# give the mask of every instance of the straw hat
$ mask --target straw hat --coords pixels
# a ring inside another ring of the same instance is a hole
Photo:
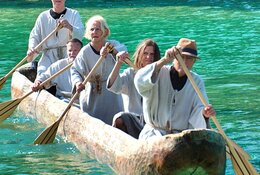
[[[178,47],[180,47],[182,51],[182,54],[194,57],[198,59],[200,59],[197,55],[197,49],[196,42],[195,40],[191,40],[187,38],[181,38],[178,43],[177,46]]]

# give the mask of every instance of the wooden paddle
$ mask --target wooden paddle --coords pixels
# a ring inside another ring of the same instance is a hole
[[[246,156],[247,154],[246,155],[240,152],[242,150],[238,149],[235,148],[237,148],[234,144],[234,142],[229,139],[224,132],[215,116],[211,117],[211,118],[222,136],[225,140],[229,149],[229,151],[233,167],[236,174],[237,175],[256,175],[258,174],[256,170],[253,166],[248,160]],[[178,60],[185,72],[193,87],[198,95],[204,106],[207,106],[208,105],[206,100],[199,89],[197,85],[193,79],[191,75],[182,58],[181,54],[177,48],[177,52],[176,56]]]
[[[28,56],[28,55],[24,57],[12,70],[3,77],[0,80],[0,88],[1,90],[3,86],[9,76],[19,67],[27,60],[33,60],[31,59],[35,56],[34,55]],[[57,24],[57,27],[47,36],[35,47],[35,50],[38,50],[50,37],[63,27],[60,23],[58,26]]]
[[[207,105],[207,103],[199,89],[195,89],[195,87],[197,87],[196,83],[195,83],[190,74],[187,68],[188,67],[183,67],[184,70],[190,80],[196,92],[198,93],[199,97],[205,106]],[[242,148],[232,140],[230,138],[226,137],[236,150],[242,155],[243,155],[244,158],[248,160],[251,159],[250,155]],[[218,128],[218,125],[223,132],[224,132],[218,122],[215,116],[213,119],[212,117],[213,121]],[[230,157],[229,154],[230,156],[230,151],[228,146],[227,145],[227,150],[226,150],[228,157]],[[180,59],[180,52],[177,56],[177,58],[179,57]],[[188,75],[186,72],[186,71],[188,71]],[[180,63],[181,65],[181,61],[179,61]],[[182,63],[184,63],[183,60]],[[186,66],[185,63],[184,66]]]
[[[68,105],[62,114],[52,125],[47,128],[35,139],[34,144],[46,144],[53,143],[56,134],[60,123],[63,118],[69,110],[73,104],[74,102],[78,97],[80,93],[77,90],[76,92],[71,99]],[[87,76],[82,83],[84,86],[90,80],[92,75],[96,72],[96,70],[105,58],[104,56],[101,56],[94,66],[88,74]],[[111,45],[110,44],[108,49],[111,51],[113,49]]]
[[[23,96],[19,98],[5,102],[1,103],[0,106],[0,122],[4,120],[10,116],[14,111],[20,103],[21,101],[34,92],[35,91],[31,91],[29,92]],[[59,75],[72,66],[73,62],[72,62],[62,69],[56,73],[52,76],[50,77],[40,84],[40,87],[42,87],[47,83],[51,81],[51,80]]]
[[[134,68],[134,70],[137,70],[136,66],[133,64],[129,58],[128,58],[124,60],[125,63]]]

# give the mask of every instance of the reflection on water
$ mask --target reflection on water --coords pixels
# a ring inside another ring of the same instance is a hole
[[[52,149],[46,150],[38,150],[42,153],[28,153],[24,154],[18,152],[17,155],[8,156],[8,155],[1,158],[0,169],[0,174],[6,173],[15,174],[19,171],[19,174],[37,174],[50,173],[73,174],[87,174],[95,172],[95,174],[114,174],[110,169],[94,160],[77,153],[64,153],[65,150],[56,152],[57,149],[52,150]],[[52,147],[53,148],[61,147],[56,145]],[[66,148],[70,147],[70,145],[66,145]]]
[[[1,136],[0,141],[0,174],[18,174],[16,173],[25,174],[35,174],[50,173],[73,174],[114,174],[114,172],[106,165],[101,164],[95,160],[90,158],[86,155],[82,154],[78,151],[76,147],[69,143],[65,143],[57,137],[54,144],[44,145],[33,145],[33,141],[42,130],[43,126],[38,124],[35,120],[27,117],[21,116],[21,114],[16,113],[15,115],[10,117],[4,122],[0,124],[0,132]]]

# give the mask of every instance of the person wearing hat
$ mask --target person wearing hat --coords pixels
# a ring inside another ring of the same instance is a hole
[[[143,110],[145,123],[146,123],[139,136],[139,139],[146,139],[155,136],[160,136],[173,133],[177,133],[187,129],[202,128],[210,127],[207,121],[210,117],[215,115],[215,109],[210,105],[205,107],[194,90],[183,69],[175,57],[176,52],[180,52],[185,63],[188,69],[191,70],[198,57],[196,42],[193,40],[185,38],[181,38],[177,45],[167,50],[164,57],[158,61],[146,66],[138,71],[135,77],[134,82],[137,90],[143,98]],[[208,100],[203,80],[201,79],[199,75],[191,71],[191,74],[194,80],[203,94],[206,100]],[[172,62],[172,65],[167,64]]]

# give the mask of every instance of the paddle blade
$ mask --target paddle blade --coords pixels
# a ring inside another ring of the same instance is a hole
[[[6,81],[6,78],[4,77],[3,76],[0,80],[0,90],[1,90],[3,86]]]
[[[249,154],[245,152],[242,148],[233,141],[231,139],[231,141],[233,145],[231,146],[234,146],[234,149],[247,160],[250,160],[251,158]],[[231,159],[230,154],[230,150],[228,146],[226,144],[226,154],[229,159]]]
[[[0,106],[0,122],[1,122],[10,116],[14,111],[17,107],[21,101],[21,99],[14,99],[16,100],[12,100],[5,102],[1,103]]]
[[[242,154],[237,150],[229,143],[228,144],[228,145],[230,153],[231,160],[234,170],[235,174],[238,175],[258,175],[257,171],[256,170],[250,162],[245,158],[243,154]]]
[[[57,132],[60,121],[59,119],[58,121],[57,121],[47,128],[35,139],[34,144],[48,144],[53,143],[54,140]]]
[[[235,150],[246,159],[249,160],[251,159],[250,155],[242,148],[232,140],[231,139],[227,137],[227,138],[232,145],[233,147],[234,145]]]
[[[226,157],[229,159],[231,159],[230,152],[230,150],[228,146],[226,144]]]

